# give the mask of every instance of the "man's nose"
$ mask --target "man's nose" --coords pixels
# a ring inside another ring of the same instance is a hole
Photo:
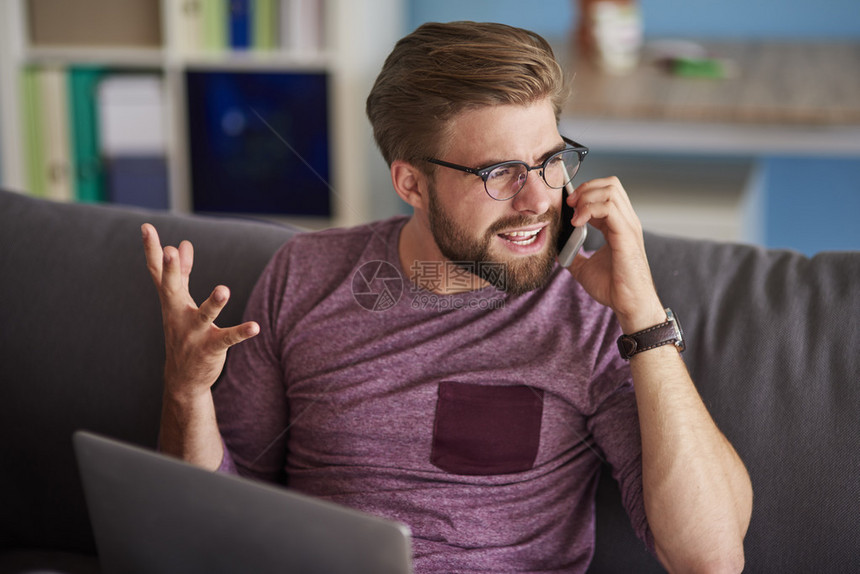
[[[514,209],[518,211],[540,215],[546,212],[550,207],[554,197],[558,195],[558,191],[551,188],[547,185],[542,176],[542,170],[534,170],[528,172],[527,178],[524,186],[516,196],[512,200]]]

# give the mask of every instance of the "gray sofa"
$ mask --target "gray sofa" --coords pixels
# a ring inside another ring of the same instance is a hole
[[[291,236],[292,230],[267,223],[160,214],[113,207],[51,203],[0,190],[0,437],[0,572],[97,572],[95,549],[71,445],[72,431],[85,428],[153,448],[157,440],[163,354],[159,304],[144,263],[138,226],[145,220],[155,223],[166,243],[188,238],[197,246],[191,293],[200,301],[218,282],[230,285],[234,297],[222,317],[223,324],[236,324],[256,278],[274,250]],[[746,542],[747,572],[860,572],[860,258],[860,253],[827,253],[808,259],[796,253],[648,235],[647,246],[658,289],[682,320],[689,341],[685,358],[708,408],[748,465],[755,491],[754,513]],[[611,480],[603,480],[597,501],[598,529],[594,572],[648,572],[661,570],[633,536]]]

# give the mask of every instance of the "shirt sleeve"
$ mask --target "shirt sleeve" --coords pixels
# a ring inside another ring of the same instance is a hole
[[[225,372],[213,392],[218,424],[224,443],[224,455],[219,471],[231,473],[272,482],[284,483],[289,422],[289,407],[286,395],[284,370],[278,348],[278,319],[283,297],[289,251],[286,246],[276,254],[259,279],[249,299],[244,315],[244,321],[255,320],[260,326],[260,334],[229,349]]]

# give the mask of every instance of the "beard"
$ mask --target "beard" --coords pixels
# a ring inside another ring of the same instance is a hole
[[[555,206],[539,217],[513,216],[497,221],[479,239],[473,236],[470,229],[455,222],[438,203],[435,187],[431,185],[429,192],[429,222],[431,231],[442,254],[462,269],[474,274],[508,294],[519,295],[546,285],[554,267],[557,254],[555,247],[560,230],[560,210]],[[540,253],[526,257],[514,257],[507,259],[493,258],[490,249],[495,236],[504,230],[545,222],[550,223],[543,232],[549,233],[546,249]]]

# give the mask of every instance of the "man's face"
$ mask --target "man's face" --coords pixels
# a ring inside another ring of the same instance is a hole
[[[562,191],[549,188],[536,170],[530,172],[525,186],[514,198],[498,202],[487,195],[480,177],[439,166],[430,182],[428,216],[431,231],[442,254],[452,261],[499,263],[505,265],[504,282],[495,286],[514,294],[520,294],[544,285],[554,266]],[[520,160],[536,166],[564,145],[557,129],[552,106],[547,99],[530,106],[496,106],[465,112],[455,120],[455,135],[439,159],[462,165],[478,168],[508,160]]]

